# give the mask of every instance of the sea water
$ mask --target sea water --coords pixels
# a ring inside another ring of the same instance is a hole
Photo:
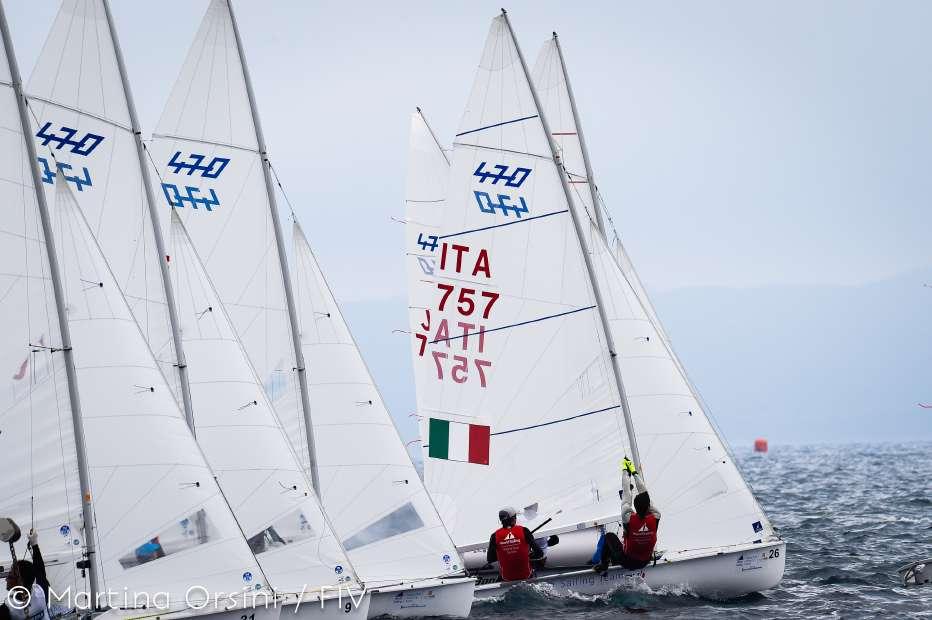
[[[776,589],[726,602],[705,600],[683,589],[661,591],[615,592],[602,597],[557,596],[542,589],[520,587],[497,601],[475,604],[471,618],[541,619],[545,618],[604,619],[643,613],[656,618],[701,618],[932,617],[932,585],[903,587],[895,569],[911,561],[932,557],[932,442],[919,443],[798,446],[772,446],[767,455],[739,449],[736,455],[745,476],[775,527],[787,543],[786,570],[782,583]]]

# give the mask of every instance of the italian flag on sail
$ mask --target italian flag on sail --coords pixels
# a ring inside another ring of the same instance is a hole
[[[428,447],[428,456],[434,458],[485,465],[489,465],[490,426],[464,423],[433,418],[429,418]]]

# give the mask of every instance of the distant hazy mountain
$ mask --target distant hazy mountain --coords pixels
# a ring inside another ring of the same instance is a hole
[[[932,410],[918,408],[917,401],[932,402],[932,288],[923,288],[923,282],[932,283],[932,270],[861,286],[784,286],[749,289],[709,288],[682,289],[655,296],[658,311],[678,352],[728,439],[737,444],[761,435],[777,442],[817,442],[932,438]]]
[[[757,288],[698,287],[654,294],[654,303],[676,349],[728,440],[735,446],[746,445],[757,435],[778,443],[932,439],[932,409],[919,409],[917,401],[932,402],[932,288],[923,288],[923,282],[932,284],[932,269],[862,286],[773,286]],[[414,390],[407,334],[393,334],[392,329],[407,329],[405,299],[345,304],[348,320],[385,399],[407,441],[416,438]]]

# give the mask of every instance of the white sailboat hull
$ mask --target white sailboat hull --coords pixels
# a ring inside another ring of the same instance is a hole
[[[94,620],[175,620],[188,619],[221,620],[279,620],[282,611],[282,607],[269,605],[265,607],[259,606],[255,608],[249,607],[242,607],[226,610],[216,610],[211,607],[201,610],[190,608],[179,610],[135,609],[111,609],[98,615],[93,616]]]
[[[281,610],[281,617],[296,620],[335,620],[339,618],[359,620],[363,620],[369,617],[369,611],[372,598],[368,592],[362,593],[354,592],[352,599],[347,592],[342,592],[342,595],[326,597],[321,605],[320,600],[304,601],[298,606],[283,606]],[[250,617],[245,620],[252,620]]]
[[[372,600],[369,610],[369,618],[388,616],[397,618],[435,617],[465,618],[469,616],[474,598],[476,579],[469,577],[452,579],[435,579],[374,589],[370,591]]]
[[[337,594],[325,596],[322,604],[318,596],[308,597],[299,604],[291,602],[263,605],[260,599],[255,606],[242,606],[229,609],[214,609],[212,604],[204,609],[187,608],[179,610],[164,610],[112,609],[94,617],[97,620],[279,620],[285,618],[296,620],[324,620],[349,619],[362,620],[368,617],[371,599],[369,593],[353,592],[353,599],[344,591],[341,596]]]
[[[512,588],[525,583],[539,585],[558,594],[573,593],[591,595],[600,595],[616,590],[683,588],[696,595],[717,599],[734,598],[775,587],[781,581],[785,567],[785,543],[781,541],[747,545],[729,552],[659,562],[640,570],[628,570],[614,566],[604,575],[597,575],[590,567],[542,574],[525,582],[504,582],[478,583],[475,595],[478,600],[497,598]]]

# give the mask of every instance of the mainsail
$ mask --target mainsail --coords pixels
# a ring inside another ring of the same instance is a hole
[[[598,228],[600,220],[607,225],[610,219],[601,215],[603,205],[587,170],[585,148],[557,36],[546,42],[538,57],[534,78],[545,114],[550,121],[555,142],[559,143],[575,206],[587,215],[589,246],[595,276],[603,293],[603,310],[609,320],[624,381],[642,463],[653,501],[663,512],[660,545],[670,552],[706,547],[719,548],[771,537],[773,530],[695,394],[617,234],[610,245]]]
[[[54,202],[55,183],[67,183],[75,193],[118,283],[173,389],[178,393],[174,350],[146,192],[137,156],[127,95],[124,91],[115,45],[103,0],[65,0],[59,10],[26,88],[31,116],[37,127],[34,132],[43,184],[50,202]]]
[[[60,349],[61,341],[47,255],[25,141],[17,107],[8,56],[0,47],[0,184],[0,202],[5,210],[0,222],[0,319],[3,323],[0,338],[0,466],[6,474],[0,477],[0,512],[27,528],[35,528],[50,559],[50,576],[57,585],[82,586],[78,571],[74,567],[83,555],[83,523],[74,438],[65,368]],[[6,546],[0,550],[0,564],[7,566],[10,559]]]
[[[286,425],[303,417],[294,343],[289,321],[283,265],[278,253],[276,216],[270,203],[263,168],[267,165],[250,108],[245,72],[227,0],[212,0],[163,111],[150,150],[159,173],[157,194],[165,201],[161,213],[171,206],[181,218],[236,332],[277,413]],[[301,464],[308,466],[308,449],[297,450]],[[166,228],[170,219],[164,216],[163,223]]]
[[[462,572],[462,562],[413,465],[300,226],[294,223],[294,286],[301,328],[301,340],[308,366],[314,430],[318,440],[318,464],[323,504],[362,580],[368,585],[422,579]],[[295,437],[299,446],[302,427]]]
[[[554,517],[545,531],[558,531],[618,518],[618,462],[629,450],[618,389],[578,234],[575,230],[547,136],[504,15],[494,19],[454,145],[448,190],[442,208],[428,210],[428,200],[443,200],[442,185],[412,184],[408,195],[410,319],[425,459],[425,480],[456,543],[462,547],[484,543],[495,524],[498,510],[508,504],[522,511],[529,525]],[[426,143],[423,130],[413,136]]]
[[[189,365],[196,437],[260,565],[274,588],[281,592],[301,592],[308,587],[333,586],[353,581],[352,570],[282,429],[269,400],[175,209],[171,209],[171,262],[183,335],[182,339]]]

